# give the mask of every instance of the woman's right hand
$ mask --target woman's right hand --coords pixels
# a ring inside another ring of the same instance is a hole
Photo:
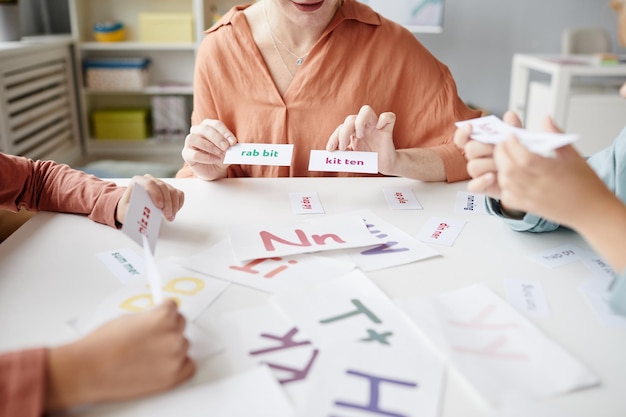
[[[206,180],[213,180],[226,177],[228,165],[223,164],[224,155],[226,150],[237,143],[237,140],[233,133],[220,120],[206,119],[199,124],[192,126],[189,133],[186,138],[182,154],[184,160],[197,177]]]

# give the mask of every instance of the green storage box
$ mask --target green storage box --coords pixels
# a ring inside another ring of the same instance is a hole
[[[98,110],[93,112],[94,137],[97,139],[114,139],[137,140],[146,140],[150,135],[150,114],[149,109],[107,109],[105,110]]]

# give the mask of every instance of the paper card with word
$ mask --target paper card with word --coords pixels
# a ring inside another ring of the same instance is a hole
[[[276,166],[290,166],[293,152],[294,144],[274,144],[252,143],[239,143],[226,150],[223,162],[225,164],[265,165]]]
[[[294,214],[324,214],[325,212],[318,195],[316,192],[293,192],[289,193],[292,210]]]
[[[417,199],[412,189],[410,188],[384,188],[383,191],[387,202],[390,209],[395,210],[422,210],[423,208]]]
[[[441,255],[440,253],[412,237],[400,229],[377,216],[369,210],[361,210],[354,213],[363,219],[369,232],[378,239],[377,244],[372,246],[342,250],[327,255],[339,259],[348,259],[356,264],[362,271],[373,271],[418,261]]]
[[[274,303],[267,303],[258,307],[224,313],[218,316],[212,331],[220,342],[226,347],[224,354],[230,365],[230,369],[239,372],[264,364],[268,366],[277,380],[285,390],[294,404],[305,404],[308,380],[312,369],[316,366],[320,353],[319,348],[315,346],[312,340],[302,331]]]
[[[356,346],[352,344],[343,346],[335,345],[324,349],[311,375],[311,380],[306,387],[308,389],[307,402],[295,404],[296,415],[300,417],[339,416],[358,416],[439,417],[439,407],[443,394],[444,365],[436,358],[432,363],[428,361],[432,356],[422,357],[420,351],[403,350],[400,355],[395,350],[382,351],[366,345]]]
[[[248,371],[236,374],[209,384],[198,385],[188,388],[179,389],[160,394],[140,401],[138,408],[139,417],[167,417],[183,415],[187,417],[225,416],[232,417],[295,417],[294,410],[289,400],[266,366],[258,366]]]
[[[417,236],[420,241],[427,243],[437,244],[447,246],[452,246],[460,234],[466,223],[464,220],[441,217],[431,217],[421,228]]]
[[[366,173],[378,174],[378,152],[342,151],[333,151],[311,150],[308,171],[339,172]]]
[[[359,216],[351,215],[337,215],[312,219],[308,221],[276,225],[237,225],[231,226],[229,234],[233,251],[236,259],[240,261],[256,259],[317,252],[372,245],[378,243],[377,237],[372,236]]]
[[[507,278],[504,282],[508,302],[519,311],[524,314],[535,317],[548,317],[552,315],[541,282],[536,280],[526,280]]]
[[[228,282],[191,271],[166,258],[158,262],[158,267],[162,277],[163,291],[165,297],[174,299],[178,304],[180,312],[189,320],[193,320],[217,298],[230,284]],[[93,313],[80,318],[78,328],[83,333],[90,331],[96,326],[122,315],[140,312],[154,307],[152,296],[146,281],[143,277],[123,286],[103,300]]]
[[[225,280],[271,293],[275,293],[307,287],[321,282],[338,278],[353,270],[356,266],[353,262],[337,260],[331,258],[308,254],[255,259],[245,262],[236,261],[229,240],[225,239],[205,250],[192,256],[180,259],[179,263],[187,268]]]
[[[597,385],[600,381],[589,369],[570,354],[543,334],[528,320],[484,285],[474,285],[434,297],[409,297],[396,300],[398,306],[408,313],[421,330],[448,359],[486,401],[497,407],[509,397],[521,397],[539,399],[550,397],[580,389]]]
[[[486,196],[482,194],[471,193],[463,191],[459,191],[456,196],[455,205],[455,212],[460,213],[480,214],[487,215],[489,214],[485,200]]]
[[[155,206],[147,192],[141,185],[134,183],[124,223],[121,230],[139,245],[143,247],[143,240],[142,235],[146,235],[152,253],[154,253],[163,216],[162,211]]]
[[[545,250],[537,254],[530,255],[530,259],[544,266],[551,268],[556,268],[581,260],[581,257],[586,251],[572,244],[567,244]]]
[[[103,262],[110,272],[124,284],[130,283],[134,279],[139,277],[145,272],[145,264],[144,259],[131,248],[122,248],[96,254],[97,257]]]
[[[471,138],[478,141],[491,144],[496,144],[508,140],[511,135],[515,135],[524,146],[532,152],[542,155],[549,155],[551,151],[572,143],[578,140],[579,136],[575,134],[571,134],[544,132],[535,132],[512,126],[507,124],[494,115],[458,122],[454,124],[458,127],[469,123],[472,127]]]

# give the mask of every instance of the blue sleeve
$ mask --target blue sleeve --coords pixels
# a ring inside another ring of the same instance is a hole
[[[614,312],[621,315],[626,315],[626,270],[624,270],[620,276],[616,277],[616,281],[611,292],[609,296],[609,304]]]
[[[537,233],[555,231],[559,226],[559,224],[551,222],[545,219],[530,213],[526,213],[522,219],[514,219],[505,215],[502,211],[498,200],[486,197],[486,201],[487,211],[491,214],[501,218],[503,222],[516,231],[525,231]]]

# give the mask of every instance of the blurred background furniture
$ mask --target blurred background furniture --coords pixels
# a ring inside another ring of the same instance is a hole
[[[611,53],[612,49],[611,41],[608,33],[605,29],[598,27],[577,27],[575,28],[568,28],[563,31],[561,43],[561,51],[562,55],[579,54]]]

